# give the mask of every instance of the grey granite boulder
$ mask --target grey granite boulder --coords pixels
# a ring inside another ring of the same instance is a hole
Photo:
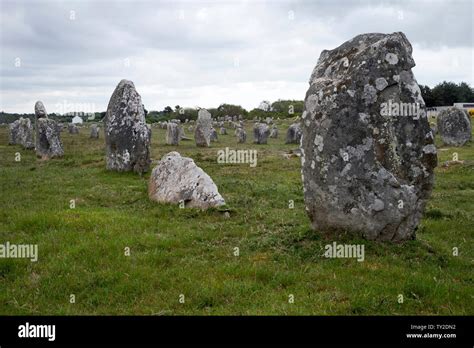
[[[79,129],[77,125],[73,123],[69,123],[71,124],[68,124],[68,130],[69,134],[79,134]]]
[[[270,133],[269,137],[272,138],[278,138],[278,129],[276,125],[273,125],[270,131]]]
[[[41,101],[37,101],[34,108],[35,110],[35,115],[36,119],[43,118],[48,118],[48,116],[44,105]]]
[[[213,142],[217,141],[218,139],[218,134],[214,127],[211,128],[210,137],[210,141]]]
[[[434,170],[437,164],[437,154],[420,90],[411,69],[415,66],[411,45],[403,33],[387,34],[365,34],[357,36],[331,51],[323,51],[310,79],[310,86],[306,94],[302,123],[301,158],[305,205],[314,229],[322,233],[329,234],[342,231],[372,240],[399,241],[415,238],[415,233],[433,186]],[[403,108],[410,107],[411,113],[387,112],[387,108],[395,105]]]
[[[245,143],[247,138],[247,134],[245,130],[244,129],[239,127],[236,131],[236,135],[238,139],[238,143]]]
[[[19,120],[19,127],[18,138],[19,144],[20,144],[26,149],[34,149],[35,145],[34,138],[34,130],[31,122],[29,118],[22,118],[22,116]]]
[[[295,123],[294,123],[288,128],[286,136],[286,144],[299,144],[300,142],[301,137],[302,133],[301,125],[299,122]]]
[[[9,145],[14,145],[19,144],[19,138],[20,120],[18,119],[13,122],[9,124]]]
[[[12,145],[17,145],[15,144],[22,145],[26,149],[30,149],[34,148],[34,132],[32,124],[29,118],[20,117],[20,118],[9,124],[9,144]]]
[[[36,129],[35,146],[36,155],[42,159],[47,160],[53,158],[62,157],[64,154],[64,150],[60,135],[58,123],[51,119],[49,119],[44,105],[41,101],[37,101],[35,105],[35,125]]]
[[[170,152],[164,156],[152,172],[149,180],[148,189],[149,198],[154,201],[160,202],[177,204],[182,203],[186,207],[205,209],[212,207],[216,207],[226,204],[223,198],[219,193],[217,187],[211,178],[199,167],[195,163],[191,158],[183,157],[177,152]]]
[[[462,146],[471,140],[472,130],[471,120],[469,114],[464,110],[453,107],[441,111],[438,115],[437,122],[437,128],[440,134],[442,140],[445,145],[458,146]]]
[[[42,159],[45,160],[58,157],[62,157],[64,153],[63,145],[60,138],[60,134],[59,130],[55,121],[48,118],[43,117],[36,120],[36,140],[35,145],[36,155]]]
[[[136,90],[132,81],[126,80],[121,80],[114,91],[110,99],[104,121],[104,131],[106,147],[106,168],[109,170],[120,171],[133,171],[141,174],[149,169],[150,163],[150,149],[151,129],[146,125],[144,109],[140,96]]]
[[[166,140],[166,144],[171,145],[179,145],[179,141],[181,140],[180,129],[180,128],[177,124],[173,122],[169,122],[167,125]]]
[[[259,144],[267,144],[267,140],[270,133],[270,130],[267,124],[263,123],[256,123],[253,130],[254,134],[254,143]]]
[[[185,132],[184,127],[180,122],[178,125],[179,129],[179,136],[180,140],[185,140],[190,139],[186,136]]]
[[[100,129],[96,124],[92,124],[90,130],[90,138],[97,139],[99,138]]]
[[[211,138],[212,120],[211,115],[208,111],[204,109],[200,109],[198,113],[198,118],[196,123],[195,134],[195,142],[198,147],[210,147]]]

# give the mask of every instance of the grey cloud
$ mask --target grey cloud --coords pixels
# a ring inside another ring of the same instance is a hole
[[[178,93],[205,86],[217,86],[222,90],[240,83],[271,86],[271,82],[285,81],[293,86],[299,86],[299,82],[306,82],[322,49],[332,49],[361,32],[383,32],[404,31],[414,45],[425,50],[436,50],[443,46],[457,53],[473,46],[472,27],[473,1],[371,1],[367,0],[351,1],[281,1],[255,2],[247,1],[221,2],[187,1],[183,2],[127,1],[20,1],[0,0],[1,11],[0,38],[1,42],[0,93],[10,98],[1,98],[0,108],[9,111],[13,106],[24,105],[25,112],[32,108],[24,97],[24,92],[34,93],[63,90],[69,94],[77,90],[78,100],[95,99],[105,107],[113,87],[123,78],[130,78],[147,90],[154,85],[166,86]],[[418,66],[421,75],[430,79],[419,83],[439,83],[431,68]],[[460,67],[464,70],[464,80],[472,83],[472,67]],[[91,88],[104,91],[102,97],[82,94]],[[158,108],[170,103],[166,100],[153,100],[150,108]],[[289,90],[287,95],[304,94],[304,84],[300,91]],[[22,65],[19,69],[13,65],[17,57],[21,58]],[[215,106],[223,102],[216,89]],[[275,98],[287,98],[278,91],[275,87]],[[132,65],[128,68],[124,67],[124,61],[127,57]],[[289,19],[289,10],[294,14],[294,19]],[[75,20],[69,19],[74,10]],[[162,98],[167,94],[159,91]]]

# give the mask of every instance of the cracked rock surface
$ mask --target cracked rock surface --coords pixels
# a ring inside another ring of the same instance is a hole
[[[362,34],[344,43],[336,49],[323,51],[310,79],[310,85],[305,98],[305,106],[302,118],[302,134],[301,147],[302,177],[306,209],[315,230],[328,234],[343,231],[362,236],[371,240],[400,241],[414,238],[416,229],[433,186],[433,171],[437,164],[437,154],[420,90],[411,69],[415,66],[411,45],[403,33],[389,34]],[[405,111],[411,106],[411,114]],[[398,112],[393,106],[400,106]]]

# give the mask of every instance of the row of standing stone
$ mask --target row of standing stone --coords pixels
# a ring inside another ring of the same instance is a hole
[[[35,105],[35,128],[30,119],[21,117],[9,125],[9,145],[22,145],[24,149],[35,149],[37,156],[45,160],[50,158],[61,157],[64,155],[64,148],[61,139],[60,134],[63,130],[63,124],[54,120],[49,119],[43,103],[39,100]],[[98,140],[100,128],[94,123],[91,127],[90,137]],[[79,132],[77,125],[71,123],[67,126],[69,134],[78,134]]]
[[[121,80],[111,97],[105,117],[106,160],[108,169],[120,171],[133,171],[143,173],[149,169],[150,161],[150,148],[151,129],[146,125],[144,109],[141,99],[132,81]],[[216,141],[218,137],[217,132],[213,126],[212,115],[205,109],[200,109],[194,131],[194,137],[197,147],[210,147],[212,141]],[[173,120],[166,123],[166,143],[170,145],[178,145],[181,140],[190,140],[185,135],[179,120]],[[266,144],[269,136],[275,137],[279,136],[273,127],[273,135],[268,125],[264,123],[256,123],[254,127],[254,144]],[[287,139],[287,143],[299,144],[302,133],[300,123],[295,123],[289,127]],[[248,138],[241,119],[236,127],[235,134],[239,143],[245,143]],[[221,134],[226,132],[225,128],[221,127]]]
[[[10,124],[9,144],[20,144],[26,149],[36,149],[37,155],[43,159],[47,159],[63,156],[64,150],[60,135],[63,129],[63,124],[49,118],[43,103],[39,100],[35,105],[35,120],[37,132],[35,138],[33,126],[29,118],[21,118]],[[115,114],[112,114],[112,121],[106,121],[108,133],[109,152],[110,156],[108,169],[118,168],[125,171],[130,169],[127,163],[120,163],[129,161],[132,149],[123,148],[119,145],[120,139],[126,139],[127,134],[132,134],[132,140],[136,141],[136,132],[129,133],[126,128],[144,129],[141,122],[135,123],[141,118],[127,118],[128,122],[122,124],[126,126],[122,131],[118,131],[115,123]],[[197,147],[210,147],[211,143],[219,139],[210,114],[206,109],[200,109],[194,134]],[[166,128],[166,143],[170,145],[179,145],[180,140],[192,140],[185,136],[183,128],[178,120],[160,123],[161,128]],[[273,120],[266,120],[267,123],[257,122],[254,127],[254,144],[267,144],[267,138],[278,138],[278,129],[274,123],[270,129],[268,124],[272,124]],[[288,128],[286,142],[288,144],[299,144],[301,136],[301,127],[298,122],[293,124]],[[235,128],[234,134],[237,138],[239,143],[245,143],[247,138],[243,120],[234,121],[229,121]],[[95,123],[90,126],[90,138],[99,139],[100,128]],[[79,127],[72,123],[67,125],[68,133],[73,134],[79,134]],[[227,131],[223,121],[215,122],[220,126],[220,135],[226,135]],[[145,130],[140,138],[146,143],[150,142]],[[149,150],[146,150],[147,144],[143,144],[137,147],[143,150],[143,154],[149,154]],[[129,94],[139,98],[138,92],[134,91]],[[132,88],[133,84],[129,81],[125,84]],[[148,160],[142,159],[139,163],[145,164]],[[122,149],[122,153],[117,153],[116,149]],[[133,154],[132,159],[141,156]],[[189,131],[194,130],[191,125]],[[137,171],[141,170],[138,164]],[[137,116],[141,115],[140,111]]]
[[[227,135],[227,130],[224,126],[223,122],[212,122],[211,114],[205,109],[199,110],[196,127],[189,126],[188,131],[194,131],[194,138],[198,147],[210,147],[212,142],[218,140],[218,134],[214,126],[218,126],[220,135]],[[169,122],[160,123],[160,127],[166,129],[166,143],[169,145],[179,145],[181,140],[192,140],[185,135],[183,128],[179,120],[172,120]],[[267,144],[268,138],[278,138],[278,130],[277,126],[273,124],[270,129],[268,124],[259,122],[254,125],[253,131],[254,141],[255,144]],[[291,124],[287,131],[286,144],[299,144],[301,136],[301,126],[299,122]],[[234,134],[237,138],[237,143],[246,143],[247,138],[247,134],[244,128],[244,122],[240,121],[237,123],[232,122],[231,124],[235,129]]]
[[[416,230],[433,187],[434,169],[437,165],[437,152],[419,87],[411,69],[415,66],[411,45],[402,32],[387,35],[375,33],[362,34],[331,51],[323,51],[311,76],[300,127],[290,127],[292,136],[300,139],[303,190],[306,210],[314,229],[322,233],[332,234],[343,231],[369,239],[395,242],[414,238]],[[106,166],[109,170],[144,172],[149,169],[151,129],[146,125],[144,107],[132,81],[122,80],[112,94],[105,117]],[[213,182],[191,159],[182,157],[175,151],[163,157],[153,171],[149,183],[149,195],[151,199],[166,202],[182,201],[190,206],[205,207],[223,205],[224,201]],[[42,103],[35,105],[36,125],[35,151],[44,159],[63,155],[58,128],[53,120],[48,119]],[[455,109],[439,114],[438,129],[444,142],[450,145],[463,146],[471,137],[471,122],[465,112]],[[204,109],[199,111],[195,132],[196,146],[209,148],[213,133],[211,114]],[[421,105],[420,114],[392,117],[381,114],[381,105],[393,102]],[[257,123],[253,129],[256,144],[264,144],[272,132],[267,124]],[[178,124],[167,123],[167,139],[179,139],[182,135]],[[239,126],[238,139],[246,139],[245,129]],[[25,148],[32,142],[26,137],[23,141]]]
[[[35,105],[35,128],[29,118],[21,118],[9,125],[9,144],[17,144],[21,145],[26,149],[35,149],[37,156],[43,159],[48,159],[58,157],[62,157],[64,154],[64,149],[61,141],[60,134],[62,126],[52,119],[49,119],[45,108],[42,102],[38,101]]]

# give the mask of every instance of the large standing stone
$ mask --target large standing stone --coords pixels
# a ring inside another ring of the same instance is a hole
[[[253,130],[254,132],[254,143],[259,144],[267,144],[267,139],[270,133],[270,130],[267,124],[261,123],[256,123]]]
[[[301,125],[298,121],[297,123],[294,123],[288,128],[286,136],[286,144],[300,144],[301,135],[302,135]]]
[[[226,204],[223,198],[219,193],[217,187],[211,178],[199,167],[194,162],[191,158],[183,157],[177,152],[170,152],[164,156],[152,172],[149,181],[148,190],[149,198],[155,201],[173,203],[184,203],[186,207],[192,207],[204,209],[220,206]]]
[[[100,128],[95,124],[93,124],[91,125],[90,138],[96,139],[100,138],[99,137]]]
[[[133,171],[139,173],[145,172],[149,169],[150,161],[150,148],[151,129],[146,125],[144,109],[140,96],[136,90],[132,81],[126,80],[122,80],[117,86],[110,99],[105,118],[106,163],[107,169],[118,171]]]
[[[180,129],[180,128],[177,124],[173,122],[169,122],[167,125],[166,140],[166,144],[171,145],[179,145],[179,142],[181,138]]]
[[[36,151],[36,155],[44,160],[46,160],[57,157],[62,157],[64,153],[63,145],[60,138],[60,133],[58,129],[57,125],[55,121],[51,119],[42,117],[36,120],[36,145],[35,147]]]
[[[437,128],[440,134],[442,140],[445,145],[462,146],[468,142],[471,138],[472,127],[470,118],[467,112],[458,108],[453,107],[441,111],[438,115],[437,122]]]
[[[51,119],[49,119],[45,108],[41,101],[37,101],[35,105],[36,131],[35,147],[36,155],[45,160],[57,157],[62,157],[64,153],[63,145],[61,141],[58,123]]]
[[[324,233],[343,231],[360,235],[372,240],[399,241],[414,238],[416,229],[433,186],[433,170],[437,163],[437,155],[420,90],[411,70],[415,65],[412,55],[412,47],[403,33],[387,34],[361,34],[332,51],[323,51],[310,79],[310,86],[305,99],[305,109],[302,116],[302,176],[306,208],[314,229]],[[404,116],[387,113],[387,106],[407,104],[416,112]]]
[[[210,147],[211,138],[212,120],[211,115],[208,111],[204,109],[200,109],[198,113],[198,117],[195,130],[195,139],[197,147]]]

